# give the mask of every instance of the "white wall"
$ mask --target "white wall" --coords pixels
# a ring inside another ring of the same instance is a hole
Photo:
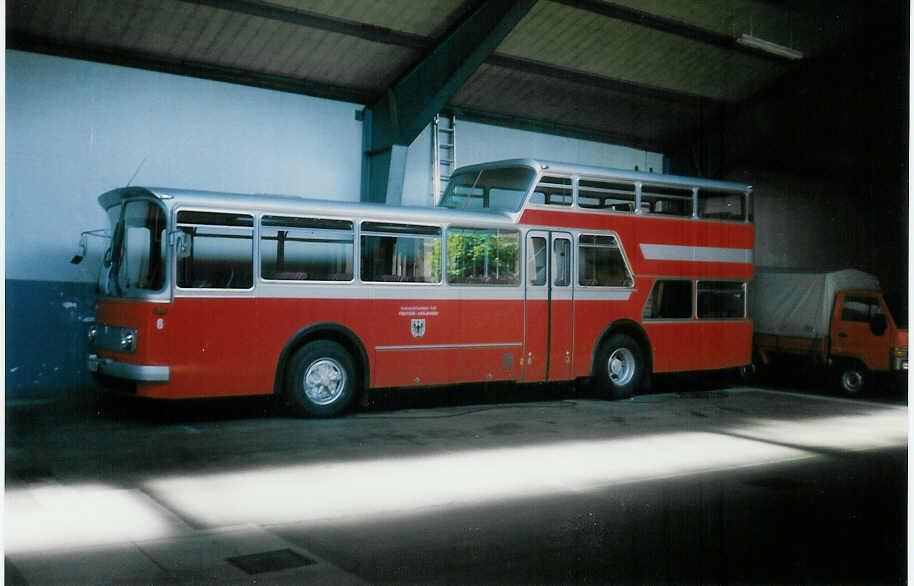
[[[132,184],[229,191],[306,194],[341,200],[359,199],[361,123],[354,119],[358,105],[193,78],[14,51],[6,51],[6,278],[61,281],[93,281],[97,262],[70,265],[81,230],[104,227],[105,219],[96,199],[100,193],[126,184],[145,158]],[[90,251],[96,260],[102,245],[98,240]]]
[[[105,227],[105,218],[97,202],[97,195],[128,183],[136,172],[132,184],[250,193],[284,193],[342,200],[358,200],[360,191],[362,128],[355,115],[359,105],[181,76],[15,51],[6,51],[6,279],[93,282],[103,248],[102,240],[91,239],[87,260],[80,265],[69,264],[82,230]],[[632,169],[662,169],[662,155],[621,147],[457,120],[457,163],[463,165],[499,159],[529,157]],[[432,205],[432,131],[427,127],[409,148],[403,205]]]

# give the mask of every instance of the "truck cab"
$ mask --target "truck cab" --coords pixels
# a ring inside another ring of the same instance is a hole
[[[754,330],[754,355],[759,366],[766,366],[783,359],[784,363],[802,361],[806,367],[828,367],[834,375],[837,390],[846,395],[855,396],[861,394],[875,375],[892,373],[901,380],[907,380],[907,330],[899,328],[887,307],[876,276],[855,269],[811,270],[771,267],[757,267],[750,290],[751,312]]]
[[[841,388],[845,393],[854,394],[863,389],[866,371],[881,372],[892,371],[907,374],[907,331],[898,328],[879,291],[867,290],[845,290],[837,293],[832,314],[829,336],[831,362],[837,366]]]

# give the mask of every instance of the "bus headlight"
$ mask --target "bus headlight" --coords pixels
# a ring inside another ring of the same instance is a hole
[[[122,335],[120,342],[120,350],[123,352],[131,352],[135,351],[136,345],[136,337],[134,331],[126,330]]]

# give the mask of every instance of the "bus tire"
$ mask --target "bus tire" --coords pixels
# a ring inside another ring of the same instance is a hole
[[[857,361],[851,360],[838,363],[835,370],[837,389],[843,396],[850,397],[860,397],[864,392],[866,387],[867,377],[867,372],[865,367]]]
[[[324,417],[336,416],[344,411],[358,394],[356,389],[359,385],[358,372],[353,359],[349,352],[338,343],[327,340],[318,340],[306,344],[294,352],[289,362],[285,384],[285,400],[292,412],[299,416]]]
[[[598,353],[595,368],[595,384],[597,391],[610,399],[623,399],[631,396],[641,385],[646,373],[646,365],[641,346],[632,338],[626,334],[618,333],[612,335],[602,344]]]

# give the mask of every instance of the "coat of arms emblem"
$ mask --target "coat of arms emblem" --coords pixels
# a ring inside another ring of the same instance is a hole
[[[424,318],[417,319],[411,319],[411,332],[414,338],[420,338],[424,336],[426,327],[426,323]]]

